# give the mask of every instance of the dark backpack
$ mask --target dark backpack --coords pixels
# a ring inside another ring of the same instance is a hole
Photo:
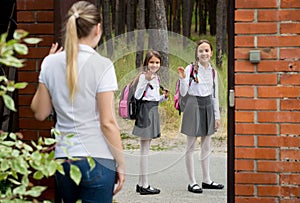
[[[187,92],[185,96],[182,96],[180,93],[180,80],[178,79],[176,83],[174,98],[174,105],[175,109],[179,111],[179,115],[182,113],[180,112],[184,112],[184,111],[189,94]],[[193,79],[192,73],[194,70],[194,63],[191,63],[190,73],[189,80],[189,86],[190,86]],[[215,75],[215,70],[216,69],[212,68],[213,85],[214,93],[214,98],[215,96],[215,81],[214,83]]]

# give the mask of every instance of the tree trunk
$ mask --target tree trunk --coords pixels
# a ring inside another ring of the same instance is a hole
[[[196,0],[195,11],[195,16],[194,14],[195,18],[195,30],[194,30],[196,34],[198,30],[198,14],[199,0]]]
[[[212,36],[216,35],[216,12],[217,0],[212,0],[208,1],[209,3],[209,19],[210,31],[210,35],[212,35]]]
[[[172,12],[173,18],[173,27],[172,31],[179,34],[181,33],[181,21],[180,19],[181,13],[180,9],[181,5],[181,0],[173,0],[172,5],[173,14]]]
[[[115,36],[117,36],[125,33],[125,2],[124,0],[116,0],[116,4],[115,21]]]
[[[207,20],[206,22],[207,16],[206,18],[207,14],[207,5],[206,1],[208,0],[199,0],[199,35],[206,35],[207,29],[206,31],[207,24]]]
[[[158,29],[157,25],[156,12],[155,4],[156,4],[155,0],[150,0],[152,1],[148,1],[149,7],[148,6],[149,20],[149,30],[150,28],[148,44],[148,49],[155,49],[157,41],[156,40],[156,35],[155,37],[156,32],[152,32],[151,30],[156,29]]]
[[[134,27],[135,11],[136,7],[135,0],[128,0],[127,3],[127,10],[126,17],[127,33],[127,44],[130,44],[134,39]]]
[[[153,45],[154,43],[153,49],[157,51],[161,54],[162,59],[160,72],[161,80],[161,81],[166,82],[169,80],[168,77],[169,69],[168,71],[169,63],[169,57],[168,59],[169,54],[168,41],[168,36],[167,23],[165,10],[164,5],[164,1],[162,0],[154,0],[155,17],[156,23],[156,28],[151,35],[149,33],[149,37],[155,37],[150,41],[154,42]]]
[[[227,34],[226,29],[226,20],[227,16],[226,9],[226,0],[218,0],[217,7],[217,21],[218,23],[216,29],[216,64],[218,68],[222,68],[223,58],[223,56],[226,51],[226,38]]]
[[[182,26],[183,28],[183,36],[190,38],[191,34],[191,28],[192,16],[193,0],[184,0],[182,6],[182,21],[184,22]],[[186,45],[186,41],[184,37],[183,44],[185,48]]]
[[[112,39],[111,31],[110,10],[110,0],[103,0],[103,6],[102,10],[103,18],[103,30],[106,42],[107,50],[107,56],[110,57],[113,53],[113,43],[111,37]]]
[[[137,27],[138,31],[137,42],[136,62],[136,68],[138,68],[142,66],[143,64],[143,57],[144,43],[145,17],[145,0],[139,0],[138,5],[138,14]]]

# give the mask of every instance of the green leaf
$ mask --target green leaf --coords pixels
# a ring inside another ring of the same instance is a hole
[[[24,41],[28,44],[36,44],[42,41],[42,39],[38,38],[25,38]]]
[[[10,167],[8,159],[3,159],[1,162],[1,171],[5,171],[10,168]]]
[[[63,175],[65,175],[63,166],[59,163],[56,161],[56,167],[57,171]]]
[[[13,140],[16,140],[17,138],[16,134],[12,133],[9,133],[9,137]]]
[[[56,143],[56,140],[52,138],[46,138],[44,139],[45,145],[52,145]]]
[[[41,180],[44,176],[42,172],[41,171],[37,171],[33,174],[33,178],[37,180]]]
[[[18,194],[24,195],[26,191],[26,187],[24,185],[20,185],[22,186],[17,187],[14,189],[13,190],[13,194],[17,195]]]
[[[12,46],[16,43],[18,42],[18,40],[12,39],[8,41],[7,40],[6,45],[7,47]]]
[[[4,100],[4,102],[6,107],[11,110],[16,112],[14,101],[9,95],[4,95],[2,96]]]
[[[17,89],[21,89],[25,88],[28,84],[27,82],[19,82],[21,83],[17,83],[13,86]]]
[[[34,186],[36,187],[32,187],[32,188],[24,194],[34,197],[39,197],[44,190],[46,190],[46,187],[42,186]]]
[[[78,185],[79,185],[82,175],[79,168],[77,166],[73,165],[71,165],[70,176],[73,181]]]
[[[26,45],[18,43],[17,43],[15,44],[14,45],[14,50],[19,54],[24,55],[28,54],[28,49]]]
[[[9,181],[16,185],[20,185],[21,183],[14,179],[10,178],[8,178]]]
[[[29,33],[24,30],[20,29],[19,29],[15,30],[15,31],[13,35],[13,38],[17,40],[19,40],[27,36]]]
[[[51,176],[55,174],[56,170],[56,164],[54,160],[53,160],[48,164],[47,168],[49,173],[49,176]]]
[[[93,158],[92,157],[88,157],[87,159],[90,167],[90,171],[92,171],[95,167],[95,162]]]
[[[11,57],[1,58],[0,59],[0,63],[2,63],[7,66],[10,66],[18,68],[25,66],[23,64],[24,60],[18,59],[14,57],[10,56]]]
[[[76,134],[72,133],[65,136],[69,139],[75,136],[75,135]]]
[[[2,44],[6,43],[6,39],[8,34],[7,33],[3,33],[2,35],[1,33],[0,43]]]

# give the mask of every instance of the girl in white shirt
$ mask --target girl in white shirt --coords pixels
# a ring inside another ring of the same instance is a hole
[[[220,127],[220,118],[218,94],[218,80],[217,73],[211,65],[210,60],[213,54],[211,43],[207,40],[200,40],[197,44],[195,55],[196,62],[188,66],[184,69],[183,67],[178,67],[178,73],[180,81],[180,93],[182,96],[189,95],[184,111],[182,122],[181,133],[186,134],[187,136],[186,153],[186,166],[189,179],[188,191],[195,193],[202,193],[202,189],[223,189],[224,185],[216,183],[210,179],[209,168],[209,157],[211,153],[211,148],[210,144],[211,140],[211,135]],[[194,172],[194,163],[193,154],[196,147],[197,137],[201,137],[201,164],[203,175],[202,188],[197,183]]]
[[[151,50],[147,52],[144,62],[144,66],[146,69],[144,73],[140,74],[135,94],[135,98],[140,100],[140,106],[135,123],[133,134],[140,137],[140,150],[141,154],[140,159],[140,169],[139,182],[136,186],[136,192],[138,192],[142,195],[152,194],[156,194],[161,193],[159,189],[151,187],[148,182],[147,172],[148,164],[148,158],[151,140],[157,138],[161,137],[160,130],[160,124],[158,110],[158,104],[168,98],[168,91],[163,88],[163,93],[164,94],[160,95],[160,80],[157,74],[160,68],[161,64],[161,55],[156,51]]]

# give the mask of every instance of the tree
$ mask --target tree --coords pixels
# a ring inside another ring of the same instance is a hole
[[[104,33],[103,33],[105,37],[106,41],[107,51],[107,56],[111,56],[113,53],[113,41],[111,39],[112,37],[111,32],[111,28],[110,11],[110,0],[103,0],[103,7],[102,11],[103,17],[103,29]]]
[[[135,0],[128,0],[127,3],[126,21],[127,29],[127,44],[131,43],[133,41],[134,37],[134,31],[133,33],[135,26],[135,18],[136,2]]]
[[[137,27],[138,31],[137,42],[136,62],[136,67],[138,68],[142,66],[143,60],[144,39],[145,21],[145,0],[139,0],[138,5],[138,16]]]
[[[227,16],[226,11],[227,11],[226,0],[218,0],[217,7],[217,23],[218,21],[216,28],[216,64],[220,69],[222,66],[224,52],[225,54],[227,50],[226,49],[227,45],[226,44],[226,38],[227,34],[226,29]]]

